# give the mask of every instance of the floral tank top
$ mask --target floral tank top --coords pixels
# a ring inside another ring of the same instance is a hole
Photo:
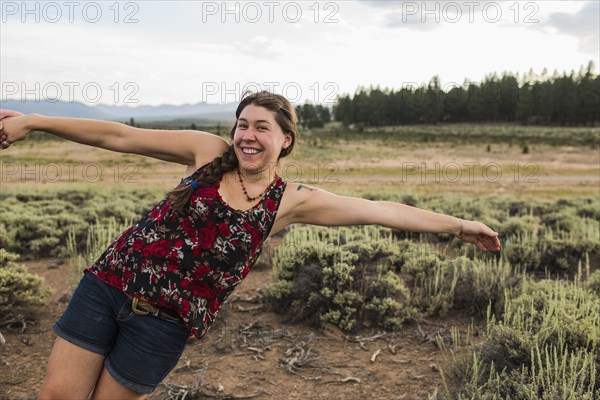
[[[221,305],[246,276],[259,257],[262,247],[273,225],[286,184],[279,176],[270,186],[258,204],[246,211],[235,210],[223,201],[218,191],[222,175],[213,185],[196,189],[188,201],[189,207],[179,212],[170,208],[166,197],[138,221],[118,236],[92,265],[85,269],[107,283],[134,297],[145,300],[151,304],[172,309],[182,318],[191,336],[203,337],[214,320]],[[208,163],[180,182],[178,187],[189,185]]]

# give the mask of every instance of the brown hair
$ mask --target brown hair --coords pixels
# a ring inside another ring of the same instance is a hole
[[[285,157],[291,153],[295,145],[297,133],[297,123],[298,119],[294,108],[290,102],[283,96],[266,91],[253,93],[245,92],[236,110],[236,121],[230,132],[231,139],[233,139],[240,114],[247,105],[252,104],[263,107],[274,113],[275,120],[284,133],[289,133],[292,137],[292,143],[286,148],[281,150],[279,158]],[[199,174],[195,180],[199,187],[206,187],[212,184],[224,173],[234,170],[238,166],[238,162],[232,143],[226,152],[212,160],[208,166]],[[172,209],[181,210],[188,201],[194,190],[189,184],[182,187],[174,189],[167,193],[169,203]]]

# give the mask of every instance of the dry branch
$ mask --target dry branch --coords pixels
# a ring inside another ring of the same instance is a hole
[[[236,339],[236,344],[241,347],[249,347],[260,348],[264,349],[278,339],[287,339],[291,338],[291,334],[287,331],[280,329],[274,329],[269,325],[266,324],[261,321],[257,321],[240,325]]]
[[[31,319],[26,318],[23,314],[19,314],[15,315],[9,312],[0,323],[0,327],[5,327],[9,330],[16,330],[19,328],[15,328],[14,325],[20,326],[20,333],[24,333],[27,327],[27,323],[35,323],[35,321]]]
[[[235,308],[235,310],[243,312],[247,312],[260,310],[264,308],[264,305],[262,304],[257,304],[259,305],[245,307],[238,305]]]
[[[380,333],[366,337],[360,336],[356,336],[350,337],[352,336],[346,336],[346,340],[353,342],[365,343],[366,342],[371,342],[377,339],[385,337],[389,334],[388,333],[382,332]]]
[[[394,355],[396,354],[396,348],[398,345],[393,343],[393,341],[389,341],[387,345],[387,348],[390,353]]]
[[[346,383],[350,382],[361,383],[361,379],[352,376],[348,376],[348,377],[338,380],[322,382],[321,384],[335,384]]]
[[[266,393],[265,391],[261,391],[240,395],[223,393],[223,388],[220,384],[216,389],[211,385],[204,384],[204,375],[205,369],[201,369],[198,374],[198,380],[193,386],[189,388],[185,385],[179,385],[163,382],[158,386],[166,388],[166,393],[160,392],[162,393],[155,392],[147,398],[150,400],[154,399],[175,400],[202,400],[207,398],[211,398],[221,400],[241,400],[254,398]],[[161,397],[165,395],[167,397]]]
[[[381,351],[380,347],[379,349],[375,351],[372,355],[370,359],[371,363],[374,363],[381,352]]]
[[[279,362],[279,366],[290,373],[297,374],[298,370],[302,368],[313,368],[317,369],[321,367],[315,365],[314,362],[319,360],[320,356],[317,353],[311,354],[312,349],[309,347],[308,343],[302,342],[291,348],[288,348],[285,353],[286,358],[280,359]]]
[[[232,303],[238,301],[252,303],[262,303],[263,301],[264,296],[262,294],[258,294],[254,296],[248,296],[234,295],[229,302]]]

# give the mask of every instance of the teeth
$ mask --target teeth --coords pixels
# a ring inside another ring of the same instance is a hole
[[[243,152],[247,154],[255,154],[259,152],[260,151],[253,149],[246,148],[242,149]]]

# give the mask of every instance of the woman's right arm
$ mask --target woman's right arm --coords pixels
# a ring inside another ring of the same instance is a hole
[[[22,116],[12,117],[3,119],[4,128],[2,133],[6,135],[8,144],[24,139],[30,132],[35,130],[44,131],[75,142],[118,152],[138,154],[185,165],[194,165],[200,162],[206,162],[226,151],[228,146],[227,141],[216,135],[206,132],[191,130],[164,130],[146,129],[133,127],[117,122],[78,118],[49,117],[38,114],[29,114]]]

